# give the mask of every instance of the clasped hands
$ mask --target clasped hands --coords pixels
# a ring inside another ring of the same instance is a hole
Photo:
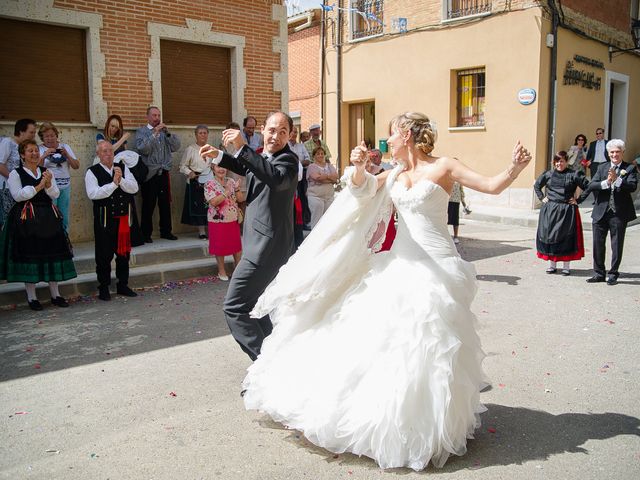
[[[233,129],[227,129],[222,132],[222,144],[226,147],[229,145],[233,145],[236,150],[240,150],[246,143],[239,130]],[[200,148],[199,153],[201,157],[204,161],[215,159],[218,155],[220,150],[212,145],[206,144]]]
[[[119,186],[120,183],[122,178],[122,171],[120,167],[118,166],[114,166],[114,172],[113,183],[114,183]]]
[[[53,174],[48,170],[47,170],[42,173],[41,179],[36,188],[38,190],[46,189],[51,188],[52,184]]]

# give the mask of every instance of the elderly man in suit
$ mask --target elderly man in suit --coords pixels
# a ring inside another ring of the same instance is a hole
[[[595,205],[592,212],[593,228],[593,265],[594,275],[586,281],[592,283],[605,282],[606,271],[605,266],[606,237],[609,233],[611,237],[612,258],[611,265],[606,281],[608,285],[616,285],[619,274],[619,267],[622,256],[627,223],[637,218],[631,194],[637,189],[637,170],[634,165],[623,161],[625,143],[617,138],[606,143],[610,162],[602,163],[585,191],[581,195],[577,202],[582,202],[592,191],[595,196]]]
[[[253,360],[258,357],[264,338],[272,332],[272,325],[269,317],[251,318],[250,313],[258,299],[294,250],[293,202],[298,180],[298,158],[290,149],[288,143],[290,131],[293,127],[292,119],[285,113],[279,111],[269,113],[262,128],[264,140],[264,150],[262,155],[258,154],[247,145],[240,131],[231,129],[223,131],[223,142],[225,146],[232,144],[238,151],[232,156],[209,145],[202,146],[200,153],[203,157],[212,159],[213,163],[246,177],[247,189],[247,207],[243,230],[243,256],[233,274],[224,302],[225,317],[232,334],[244,352]]]

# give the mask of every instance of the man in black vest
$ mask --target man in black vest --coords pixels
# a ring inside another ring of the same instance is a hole
[[[112,145],[106,141],[99,141],[96,148],[96,153],[100,160],[98,164],[94,165],[88,169],[85,178],[86,191],[93,204],[96,270],[98,282],[99,298],[106,301],[111,299],[109,288],[111,277],[111,261],[116,254],[116,276],[118,280],[117,293],[129,297],[138,296],[135,292],[128,287],[129,269],[129,258],[131,249],[130,230],[131,201],[134,195],[138,190],[138,183],[127,167],[122,162],[114,163],[114,154]]]
[[[593,265],[594,275],[586,281],[590,283],[605,282],[606,236],[610,235],[612,252],[611,267],[606,278],[606,284],[611,285],[616,285],[618,280],[620,263],[622,258],[627,223],[637,218],[631,193],[637,189],[638,180],[635,166],[622,160],[626,144],[621,139],[613,139],[606,144],[610,161],[601,164],[586,190],[579,197],[578,202],[583,202],[592,191],[595,196],[595,204],[592,212],[593,248]]]

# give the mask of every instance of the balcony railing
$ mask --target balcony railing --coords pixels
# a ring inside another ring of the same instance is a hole
[[[447,0],[447,19],[454,19],[491,12],[492,4],[491,0]]]
[[[353,0],[350,2],[351,12],[351,39],[353,40],[365,38],[381,34],[383,33],[383,24],[384,0]]]

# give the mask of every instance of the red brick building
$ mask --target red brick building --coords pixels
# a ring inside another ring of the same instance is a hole
[[[240,122],[248,113],[260,119],[271,109],[288,109],[286,8],[281,0],[244,1],[240,0],[129,0],[125,1],[91,0],[7,0],[0,3],[0,44],[3,72],[13,72],[0,78],[0,135],[12,135],[15,119],[29,117],[39,122],[52,121],[61,129],[63,141],[70,144],[81,162],[81,168],[73,173],[70,233],[73,241],[92,239],[90,203],[84,192],[84,171],[93,162],[96,132],[102,131],[108,114],[121,114],[126,129],[132,131],[146,123],[145,110],[150,105],[157,105],[163,111],[163,121],[181,136],[183,148],[194,142],[193,127],[203,122],[211,128],[210,141],[218,143],[221,129],[230,121]],[[176,170],[183,152],[174,155],[172,176],[174,191],[173,221],[178,227],[185,180]]]
[[[316,123],[322,124],[321,105],[321,77],[320,73],[322,48],[321,41],[321,9],[314,9],[288,18],[288,47],[289,69],[289,110],[294,118],[294,122],[300,126],[302,130],[308,130],[309,125]]]

